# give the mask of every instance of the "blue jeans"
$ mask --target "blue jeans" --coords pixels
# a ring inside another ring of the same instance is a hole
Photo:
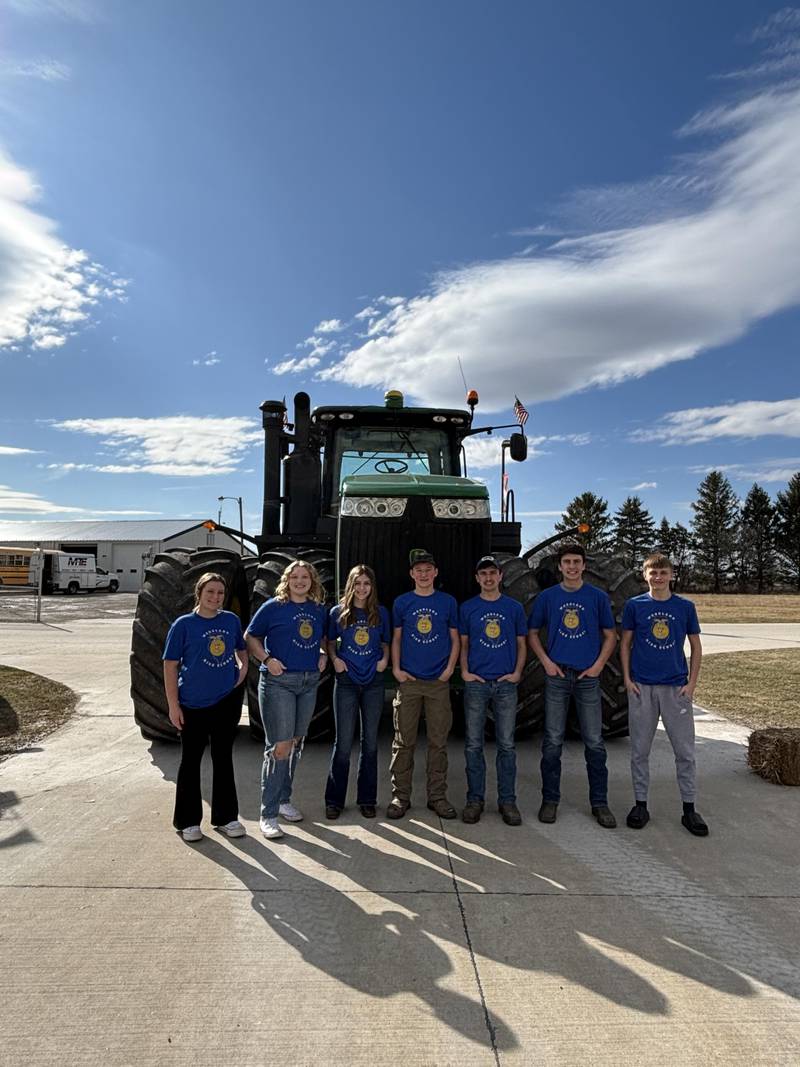
[[[547,676],[545,690],[545,727],[541,759],[542,795],[545,802],[559,803],[560,797],[561,755],[568,715],[570,697],[574,697],[585,757],[589,784],[590,806],[595,807],[607,804],[607,782],[606,751],[602,735],[602,710],[599,678],[578,678],[580,672],[570,667],[563,667],[565,678]]]
[[[350,759],[356,724],[360,716],[360,745],[357,784],[357,804],[374,806],[377,802],[377,765],[378,729],[384,703],[385,677],[383,672],[377,672],[369,684],[361,685],[352,681],[346,671],[336,675],[334,694],[334,709],[336,733],[325,793],[325,804],[344,808],[349,778]]]
[[[259,681],[259,706],[265,734],[265,751],[262,772],[261,818],[276,818],[280,804],[287,803],[290,799],[295,768],[301,754],[302,744],[294,748],[288,759],[275,759],[274,749],[277,743],[305,736],[312,718],[320,676],[319,671],[295,672],[287,671],[276,677],[262,670]]]
[[[467,786],[467,803],[484,802],[486,767],[484,753],[484,734],[488,703],[492,702],[496,732],[496,766],[498,797],[498,804],[515,803],[516,762],[514,731],[517,708],[517,685],[510,682],[495,681],[465,682],[464,692],[465,738],[465,751]]]

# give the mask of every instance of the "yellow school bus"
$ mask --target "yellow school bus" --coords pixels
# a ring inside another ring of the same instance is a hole
[[[25,586],[31,584],[30,571],[31,557],[37,553],[34,549],[0,546],[0,585],[13,586]]]

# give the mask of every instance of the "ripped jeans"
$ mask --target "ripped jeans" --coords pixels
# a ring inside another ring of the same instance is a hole
[[[274,753],[276,744],[296,738],[304,738],[310,724],[315,706],[320,674],[317,670],[304,672],[285,672],[277,677],[261,670],[258,689],[260,711],[265,734],[265,748],[262,778],[261,818],[277,819],[280,805],[290,801],[295,768],[302,751],[302,739],[286,759],[276,759]]]

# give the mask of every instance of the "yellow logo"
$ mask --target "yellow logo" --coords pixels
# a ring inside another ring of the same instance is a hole
[[[298,632],[301,637],[306,640],[310,639],[313,635],[313,625],[307,620],[302,620],[299,625]]]
[[[662,619],[658,619],[654,621],[652,628],[652,633],[655,638],[662,640],[668,638],[670,634],[669,626],[666,620]]]
[[[563,616],[563,624],[568,630],[576,629],[580,624],[580,617],[578,612],[572,609],[568,609]]]
[[[485,635],[491,639],[496,639],[500,637],[501,629],[499,622],[495,619],[491,619],[486,622],[485,629]]]
[[[216,636],[209,641],[209,651],[212,656],[217,657],[224,655],[226,648],[224,638]]]
[[[429,634],[432,630],[432,622],[430,617],[426,615],[421,615],[417,621],[417,629],[420,634]]]
[[[354,635],[354,640],[357,645],[362,647],[367,645],[369,642],[369,630],[365,627],[361,626],[356,628]]]

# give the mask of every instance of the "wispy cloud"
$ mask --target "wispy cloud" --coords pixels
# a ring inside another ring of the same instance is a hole
[[[317,367],[321,361],[320,357],[312,354],[302,357],[290,357],[272,367],[272,373],[276,375],[282,375],[288,373],[297,373]]]
[[[219,364],[223,361],[218,356],[216,350],[213,350],[200,359],[192,359],[192,366],[214,366]]]
[[[15,351],[24,349],[47,350],[59,348],[82,327],[86,326],[103,301],[124,299],[126,282],[91,259],[86,252],[66,246],[56,237],[56,224],[31,208],[38,191],[30,174],[18,166],[0,148],[0,347]]]
[[[0,455],[10,456],[26,454],[35,454],[39,451],[36,450],[11,446],[0,446]]]
[[[428,291],[398,303],[372,320],[369,336],[317,376],[357,386],[394,386],[426,404],[444,405],[462,390],[457,357],[488,411],[509,408],[509,381],[519,393],[534,391],[540,400],[556,399],[585,388],[614,385],[736,339],[760,319],[800,302],[800,88],[794,83],[770,87],[696,116],[680,134],[705,138],[706,150],[682,156],[673,174],[613,190],[590,191],[584,197],[598,221],[597,228],[577,238],[558,240],[542,255],[477,263],[439,274]]]
[[[665,445],[689,445],[721,438],[734,438],[749,439],[766,436],[800,437],[800,397],[776,401],[743,401],[719,406],[687,409],[668,413],[650,427],[634,431],[630,436],[637,441],[656,440]]]
[[[95,22],[99,16],[99,10],[97,0],[5,0],[5,6],[18,14],[34,17],[55,17],[61,19],[89,23]]]
[[[72,419],[54,423],[56,429],[104,438],[102,443],[116,462],[72,465],[67,469],[88,470],[111,474],[136,474],[143,473],[166,476],[198,477],[232,473],[251,447],[262,440],[262,434],[254,420],[243,417],[207,417],[175,416],[159,418],[136,418]],[[66,469],[64,464],[52,464],[47,469]]]
[[[713,470],[719,471],[725,474],[735,481],[753,481],[761,483],[783,483],[787,482],[800,471],[800,457],[779,458],[762,460],[751,463],[697,465],[689,468],[690,472],[699,475],[706,475]]]
[[[55,59],[40,58],[31,60],[7,60],[0,62],[0,77],[20,77],[31,78],[47,82],[67,81],[71,75],[71,70],[67,65]]]
[[[657,488],[657,482],[653,481],[643,481],[633,486],[629,487],[631,492],[653,489]]]
[[[9,486],[0,485],[0,514],[44,514],[67,513],[79,513],[85,510],[80,507],[56,504],[33,493],[16,490]]]
[[[344,328],[344,326],[340,319],[335,319],[323,320],[314,329],[314,334],[325,334],[339,332]]]

